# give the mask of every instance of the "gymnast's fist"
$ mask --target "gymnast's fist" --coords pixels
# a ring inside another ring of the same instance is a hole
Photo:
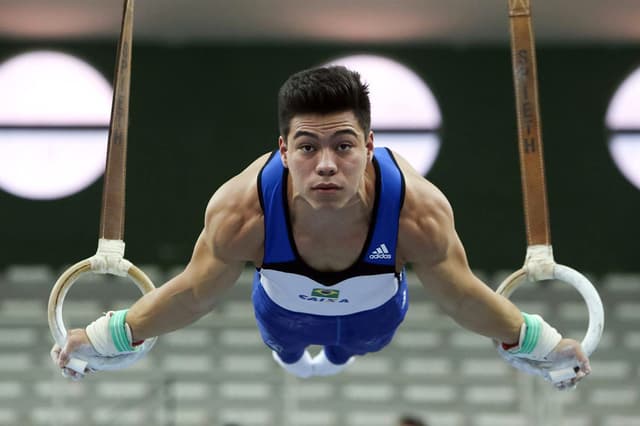
[[[79,380],[83,378],[85,374],[94,372],[93,369],[85,367],[82,372],[76,371],[68,366],[74,355],[78,355],[82,358],[98,356],[98,354],[93,347],[86,333],[85,329],[73,329],[68,332],[66,342],[62,349],[58,344],[54,344],[50,352],[51,357],[55,365],[62,369],[62,375],[73,380]]]

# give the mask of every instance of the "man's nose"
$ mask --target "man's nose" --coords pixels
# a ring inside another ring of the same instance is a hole
[[[337,166],[335,161],[334,154],[329,150],[322,150],[320,153],[320,158],[316,168],[317,173],[322,176],[329,176],[334,175],[337,171]]]

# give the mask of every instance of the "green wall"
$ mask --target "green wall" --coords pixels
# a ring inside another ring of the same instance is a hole
[[[387,55],[407,64],[430,84],[443,112],[442,149],[428,177],[445,192],[455,209],[457,226],[473,267],[484,269],[515,269],[521,265],[526,248],[516,138],[515,110],[509,46],[473,47],[410,46],[272,45],[221,45],[178,47],[139,44],[134,45],[128,162],[126,226],[127,258],[137,263],[183,264],[188,260],[193,242],[201,229],[205,204],[218,186],[262,153],[277,147],[276,93],[289,74],[344,54],[369,52]],[[617,86],[640,62],[640,47],[580,47],[538,46],[538,63],[541,107],[553,241],[556,260],[586,272],[638,269],[636,243],[640,235],[637,219],[640,210],[640,193],[618,172],[608,152],[604,116],[609,101]],[[58,266],[88,257],[96,250],[102,180],[77,195],[58,201],[25,201],[0,191],[0,267],[15,263],[50,263]],[[112,79],[116,43],[62,44],[0,42],[0,61],[31,48],[51,48],[79,55]]]

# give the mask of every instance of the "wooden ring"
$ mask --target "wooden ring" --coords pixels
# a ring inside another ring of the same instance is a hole
[[[92,272],[90,258],[81,261],[67,269],[58,279],[51,292],[48,303],[48,322],[51,333],[55,341],[60,347],[64,347],[67,337],[67,331],[64,324],[62,313],[63,303],[68,291],[81,275]],[[95,356],[91,357],[82,357],[88,363],[87,367],[97,370],[111,370],[123,368],[135,362],[144,356],[154,345],[157,337],[147,339],[133,352],[112,357]],[[127,273],[128,277],[133,281],[144,295],[156,288],[144,272],[132,264]]]

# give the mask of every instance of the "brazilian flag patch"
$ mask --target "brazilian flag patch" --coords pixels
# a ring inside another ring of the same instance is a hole
[[[330,289],[316,288],[312,290],[311,296],[313,297],[334,298],[338,298],[339,296],[339,290]]]

